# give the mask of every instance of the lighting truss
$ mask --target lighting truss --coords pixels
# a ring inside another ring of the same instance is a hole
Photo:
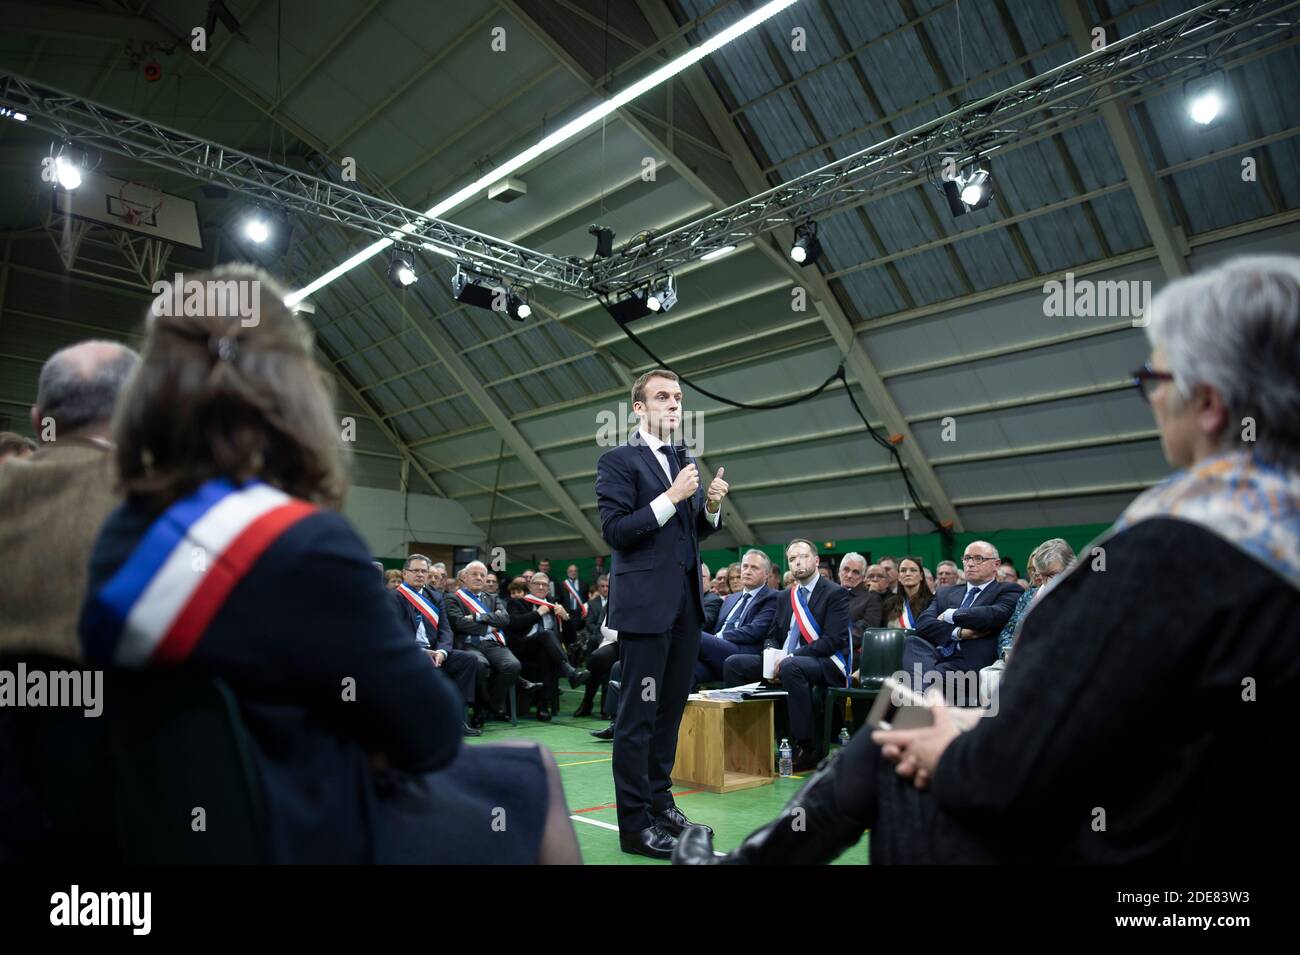
[[[429,243],[437,249],[445,249],[476,270],[504,276],[519,282],[588,297],[585,265],[543,253],[435,218],[350,188],[105,107],[11,73],[0,72],[0,103],[28,116],[25,124],[82,147],[129,157],[161,169],[226,187],[248,199],[333,222],[376,237],[412,244]]]
[[[1061,125],[1137,89],[1149,90],[1191,70],[1202,71],[1206,63],[1254,48],[1297,29],[1299,0],[1248,0],[1244,2],[1210,2],[1121,39],[1101,49],[768,190],[592,264],[592,288],[600,293],[617,293],[635,287],[657,273],[675,270],[722,247],[738,245],[779,227],[788,226],[867,203],[907,181],[938,180],[942,163],[951,158],[961,170],[978,156],[991,156],[1019,140]]]

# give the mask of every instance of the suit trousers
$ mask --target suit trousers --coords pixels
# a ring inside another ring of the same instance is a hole
[[[482,680],[486,685],[490,668],[486,658],[470,651],[451,649],[443,665],[442,670],[457,686],[462,698],[466,704],[473,704],[476,688],[481,673]]]
[[[690,689],[700,644],[700,615],[691,578],[699,575],[693,567],[687,571],[679,607],[670,630],[658,634],[619,632],[619,640],[622,690],[620,694],[614,733],[613,769],[619,830],[627,835],[652,826],[652,816],[674,806],[671,790],[671,774],[675,759],[679,726]]]
[[[467,650],[487,663],[488,667],[479,666],[477,670],[477,701],[479,705],[488,704],[495,713],[505,711],[506,694],[517,682],[521,668],[520,662],[509,649],[486,637]]]
[[[724,637],[702,632],[699,656],[695,668],[695,679],[697,683],[703,683],[724,680],[724,665],[728,657],[739,654],[752,654],[761,659],[761,645],[734,643]]]
[[[797,742],[810,745],[815,739],[812,686],[829,686],[823,663],[824,658],[806,655],[785,657],[781,662],[779,678],[781,687],[787,691],[787,705],[791,736]],[[750,683],[760,679],[762,672],[762,655],[737,655],[728,658],[724,668],[724,680],[729,686]]]

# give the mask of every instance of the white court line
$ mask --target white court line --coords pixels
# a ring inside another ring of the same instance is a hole
[[[570,819],[617,832],[619,828],[615,825],[596,820],[590,819],[577,815],[571,815]],[[715,849],[714,856],[722,856],[726,854]]]

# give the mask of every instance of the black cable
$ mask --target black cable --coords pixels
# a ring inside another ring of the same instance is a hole
[[[809,392],[784,401],[760,404],[735,401],[710,391],[680,374],[656,354],[626,325],[620,323],[623,332],[661,368],[671,371],[678,376],[678,380],[704,395],[731,407],[749,410],[772,410],[787,407],[808,401],[819,395],[835,380],[840,380],[855,411],[861,419],[871,439],[889,453],[899,471],[915,510],[929,521],[945,540],[951,543],[952,531],[941,523],[929,508],[921,502],[895,445],[872,427],[857,402],[848,383],[844,365],[844,355],[835,371],[816,388]]]

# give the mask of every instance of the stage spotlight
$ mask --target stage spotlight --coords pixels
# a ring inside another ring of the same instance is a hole
[[[790,250],[790,258],[802,267],[806,267],[815,263],[821,255],[822,248],[817,236],[817,227],[815,222],[810,221],[796,228],[795,240]]]
[[[1204,126],[1212,124],[1223,112],[1225,105],[1224,84],[1222,74],[1216,71],[1187,81],[1184,85],[1184,94],[1187,106],[1188,114],[1195,123]]]
[[[74,190],[82,184],[82,173],[80,167],[71,158],[61,154],[55,158],[55,171],[58,184],[66,190]]]
[[[612,255],[615,233],[611,228],[592,225],[587,231],[597,239],[594,257],[607,258]]]
[[[532,313],[531,307],[524,296],[517,292],[513,292],[508,296],[507,303],[507,312],[512,319],[516,321],[523,321],[530,317]]]
[[[500,285],[489,285],[490,280],[483,276],[466,272],[458,268],[452,280],[451,286],[454,298],[461,303],[491,310],[494,306]]]
[[[414,284],[418,279],[413,267],[412,259],[403,254],[395,254],[390,264],[388,275],[390,283],[395,287],[400,289]]]
[[[0,106],[0,118],[8,118],[22,122],[26,122],[28,118],[26,114],[6,106]]]
[[[243,235],[256,244],[263,244],[270,236],[270,226],[267,217],[259,211],[252,211],[246,218],[243,224]]]
[[[993,184],[990,165],[987,160],[977,159],[969,167],[952,179],[943,181],[942,190],[954,217],[963,215],[968,212],[985,208],[993,197]]]
[[[614,303],[606,305],[606,309],[619,324],[625,324],[653,313],[658,310],[648,305],[651,294],[646,287],[633,290]],[[662,302],[657,303],[662,307]]]
[[[677,303],[677,295],[673,278],[670,274],[663,284],[657,288],[652,286],[648,289],[645,300],[646,307],[652,312],[667,312]]]

